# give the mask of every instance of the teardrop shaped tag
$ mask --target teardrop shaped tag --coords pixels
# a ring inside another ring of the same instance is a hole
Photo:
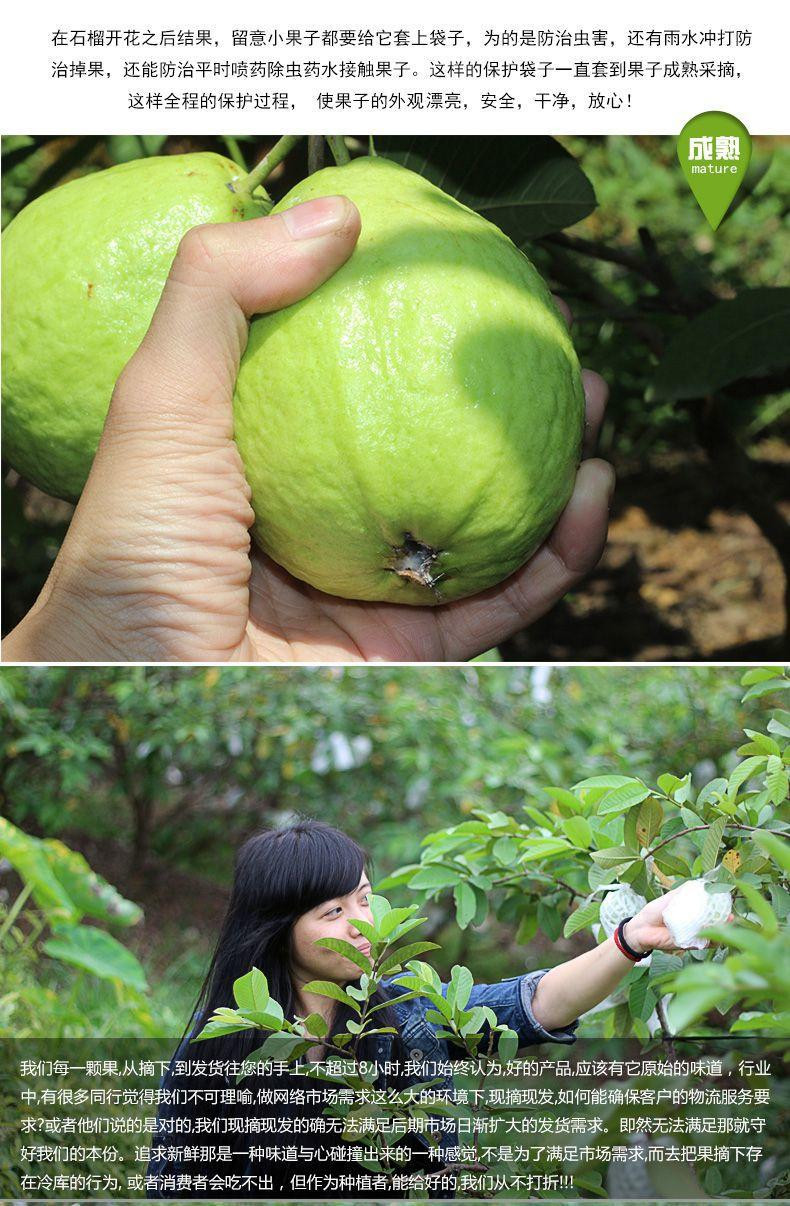
[[[697,114],[685,124],[678,138],[677,152],[681,167],[694,196],[713,231],[717,230],[746,173],[751,155],[751,138],[743,123],[733,115],[720,111],[711,111]]]

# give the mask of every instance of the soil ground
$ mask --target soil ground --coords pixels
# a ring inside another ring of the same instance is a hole
[[[607,548],[596,571],[539,622],[507,643],[501,652],[504,660],[682,661],[779,658],[787,653],[785,610],[786,570],[778,555],[752,519],[737,508],[727,506],[714,468],[704,457],[686,453],[657,458],[646,468],[625,467],[619,471]],[[760,474],[778,488],[787,476],[790,448],[776,443],[761,450]],[[783,511],[790,520],[790,504]]]

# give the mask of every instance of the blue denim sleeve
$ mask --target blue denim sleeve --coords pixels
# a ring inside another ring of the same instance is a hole
[[[549,969],[542,969],[506,979],[494,984],[475,984],[472,989],[467,1007],[482,1005],[490,1007],[496,1015],[499,1023],[503,1023],[515,1031],[519,1038],[519,1049],[547,1041],[569,1044],[576,1041],[575,1031],[578,1026],[578,1019],[557,1030],[548,1030],[538,1020],[533,1012],[532,1003],[538,983]]]

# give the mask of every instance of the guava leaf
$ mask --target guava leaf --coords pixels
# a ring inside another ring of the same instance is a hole
[[[594,210],[597,203],[592,184],[570,154],[553,137],[478,136],[459,139],[446,137],[384,136],[376,138],[376,152],[424,176],[439,187],[498,226],[517,244],[559,231],[578,222]]]
[[[790,365],[790,341],[787,336],[790,325],[790,288],[765,287],[741,292],[735,299],[718,302],[686,324],[669,343],[647,394],[648,400],[680,400],[704,397],[742,378],[762,376]]]

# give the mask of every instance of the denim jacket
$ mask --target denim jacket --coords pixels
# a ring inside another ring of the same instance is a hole
[[[548,969],[540,969],[494,983],[473,985],[466,1008],[486,1005],[493,1010],[499,1023],[507,1025],[518,1035],[520,1049],[548,1041],[569,1044],[575,1042],[578,1019],[559,1030],[548,1030],[537,1020],[532,1009],[532,1002],[538,983]],[[426,1018],[426,1012],[433,1008],[428,998],[416,997],[399,1003],[398,997],[407,993],[406,987],[395,984],[393,978],[383,978],[381,986],[391,997],[407,1057],[414,1065],[413,1083],[434,1079],[444,1074],[441,1065],[453,1060],[467,1058],[460,1052],[454,1054],[447,1040],[437,1036],[437,1026]],[[178,1163],[161,1155],[150,1158],[146,1176],[156,1178],[156,1184],[146,1191],[149,1198],[171,1197],[175,1194],[161,1187],[161,1178],[168,1175],[178,1176]],[[439,1170],[444,1162],[453,1162],[452,1149],[458,1145],[458,1135],[451,1119],[439,1119],[441,1158],[436,1160],[435,1169]],[[166,1088],[176,1060],[188,1058],[190,1038],[200,1030],[202,1022],[199,1016],[193,1030],[176,1051],[160,1083],[160,1088]],[[168,1145],[168,1135],[160,1135],[160,1123],[170,1115],[170,1105],[163,1102],[159,1107],[156,1130],[151,1142],[151,1148]],[[393,1035],[379,1035],[375,1060],[381,1064],[389,1058]],[[434,1089],[439,1096],[446,1090],[450,1100],[454,1095],[453,1076],[448,1073]],[[429,1192],[430,1197],[452,1197],[452,1190],[446,1185]],[[448,985],[443,982],[442,991],[446,996]],[[230,1077],[224,1077],[230,1087],[234,1083]],[[179,1192],[178,1196],[191,1196]]]
[[[570,1044],[576,1041],[577,1019],[561,1030],[547,1030],[534,1015],[532,1002],[539,981],[549,969],[542,969],[492,983],[473,985],[466,1007],[487,1006],[493,1010],[499,1023],[506,1025],[518,1035],[519,1050],[546,1041]],[[409,1059],[422,1067],[415,1081],[432,1079],[441,1074],[441,1063],[469,1057],[460,1052],[455,1055],[447,1039],[438,1037],[435,1024],[426,1019],[426,1012],[434,1007],[427,998],[418,997],[399,1004],[395,995],[392,1004],[401,1027],[401,1036]],[[436,1170],[453,1160],[452,1149],[458,1145],[459,1136],[450,1118],[442,1120],[443,1133],[439,1136],[442,1160],[436,1160]],[[450,1100],[455,1096],[452,1073],[434,1088],[438,1096],[446,1088]],[[382,980],[383,987],[401,994],[407,991],[404,986],[395,986],[391,980]],[[444,1197],[453,1196],[447,1189],[438,1188],[429,1196]],[[442,993],[446,997],[448,984],[442,983]],[[392,1036],[379,1036],[388,1041]]]

